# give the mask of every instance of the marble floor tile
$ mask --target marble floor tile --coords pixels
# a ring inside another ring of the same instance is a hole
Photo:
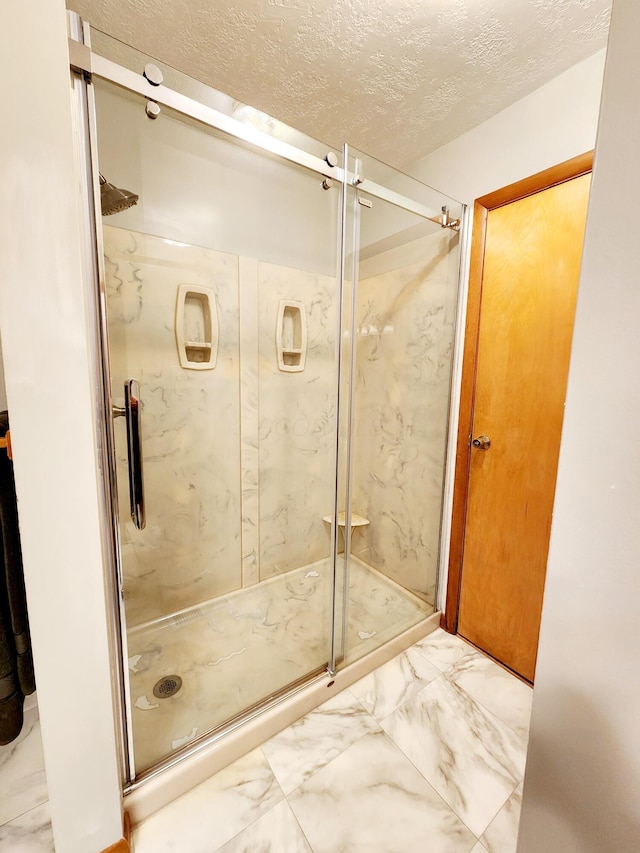
[[[431,662],[442,671],[446,670],[461,658],[472,653],[476,653],[472,646],[456,635],[452,635],[439,628],[414,646]]]
[[[480,841],[478,841],[476,845],[472,848],[471,853],[489,853]]]
[[[278,851],[285,853],[313,853],[290,807],[286,801],[282,801],[237,836],[219,849],[218,853],[274,853]]]
[[[404,702],[413,696],[429,683],[441,675],[441,671],[427,660],[418,650],[411,647],[357,682],[349,688],[369,713],[378,720],[382,720],[395,710]]]
[[[512,730],[453,683],[444,678],[438,678],[381,722],[382,727],[477,837],[482,834],[521,780],[524,772],[525,744]]]
[[[438,853],[469,853],[476,839],[394,744],[381,732],[373,732],[363,737],[289,796],[289,803],[315,853],[338,853],[342,851],[370,853],[424,853],[428,841],[428,849]]]
[[[10,853],[54,853],[54,845],[50,819],[49,803],[47,802],[24,813],[10,822],[0,826],[0,850]]]
[[[523,738],[528,738],[533,692],[532,688],[487,657],[473,652],[459,659],[446,673],[445,677],[456,684],[513,729]]]
[[[168,805],[141,823],[134,831],[134,846],[137,853],[164,853],[187,850],[191,853],[210,853],[226,843],[283,799],[283,793],[260,749],[256,749]]]
[[[520,784],[486,830],[480,839],[488,853],[516,853],[522,798],[523,784]]]
[[[2,793],[0,797],[0,824],[6,823],[47,801],[48,795],[38,711],[37,706],[25,711],[23,727],[19,737],[11,743],[0,747],[0,773]]]
[[[330,699],[262,745],[262,749],[282,789],[287,795],[364,735],[380,728],[349,690],[345,690]]]

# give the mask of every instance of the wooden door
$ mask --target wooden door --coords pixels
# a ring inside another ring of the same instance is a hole
[[[527,679],[533,681],[535,665],[571,344],[590,181],[590,174],[582,176],[492,210],[487,215],[473,418],[473,437],[488,436],[490,448],[471,448],[458,633]]]

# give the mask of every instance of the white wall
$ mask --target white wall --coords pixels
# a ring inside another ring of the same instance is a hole
[[[320,176],[288,163],[231,142],[188,121],[179,121],[165,109],[156,121],[146,117],[143,97],[135,97],[99,80],[96,84],[96,108],[100,170],[112,183],[140,194],[138,204],[108,219],[110,224],[142,233],[326,275],[335,275],[340,194],[338,185],[328,192],[322,189]]]
[[[495,116],[414,164],[408,171],[413,176],[463,202],[470,203],[476,198],[590,150],[594,147],[599,108],[605,54],[604,50],[578,64]]]
[[[122,834],[120,799],[111,693],[99,518],[97,478],[80,243],[81,227],[71,119],[64,0],[25,0],[3,4],[0,32],[2,127],[0,146],[0,324],[11,419],[25,574],[53,830],[58,853],[95,853],[115,842]]]
[[[626,853],[640,848],[640,532],[640,449],[637,425],[640,418],[640,385],[636,376],[640,357],[640,288],[638,282],[640,247],[636,232],[640,206],[640,115],[637,95],[640,61],[637,45],[640,17],[637,0],[615,0],[578,303],[554,513],[534,699],[530,747],[525,781],[519,853]],[[611,216],[612,210],[623,209],[624,216]]]

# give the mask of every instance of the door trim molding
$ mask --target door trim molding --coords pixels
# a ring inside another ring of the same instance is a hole
[[[462,574],[471,453],[470,439],[473,423],[478,337],[479,330],[487,218],[490,211],[591,172],[593,165],[593,150],[476,199],[474,205],[468,296],[465,329],[456,453],[446,602],[441,624],[448,633],[457,633]]]

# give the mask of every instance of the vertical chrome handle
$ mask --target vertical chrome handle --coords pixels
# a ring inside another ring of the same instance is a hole
[[[131,517],[137,529],[142,530],[146,524],[143,478],[142,445],[140,411],[139,382],[133,378],[124,382],[129,468],[129,482]]]
[[[142,530],[146,524],[143,476],[142,447],[140,411],[139,382],[133,378],[124,382],[125,407],[113,407],[113,418],[122,416],[126,417],[129,482],[131,517],[137,529]]]

